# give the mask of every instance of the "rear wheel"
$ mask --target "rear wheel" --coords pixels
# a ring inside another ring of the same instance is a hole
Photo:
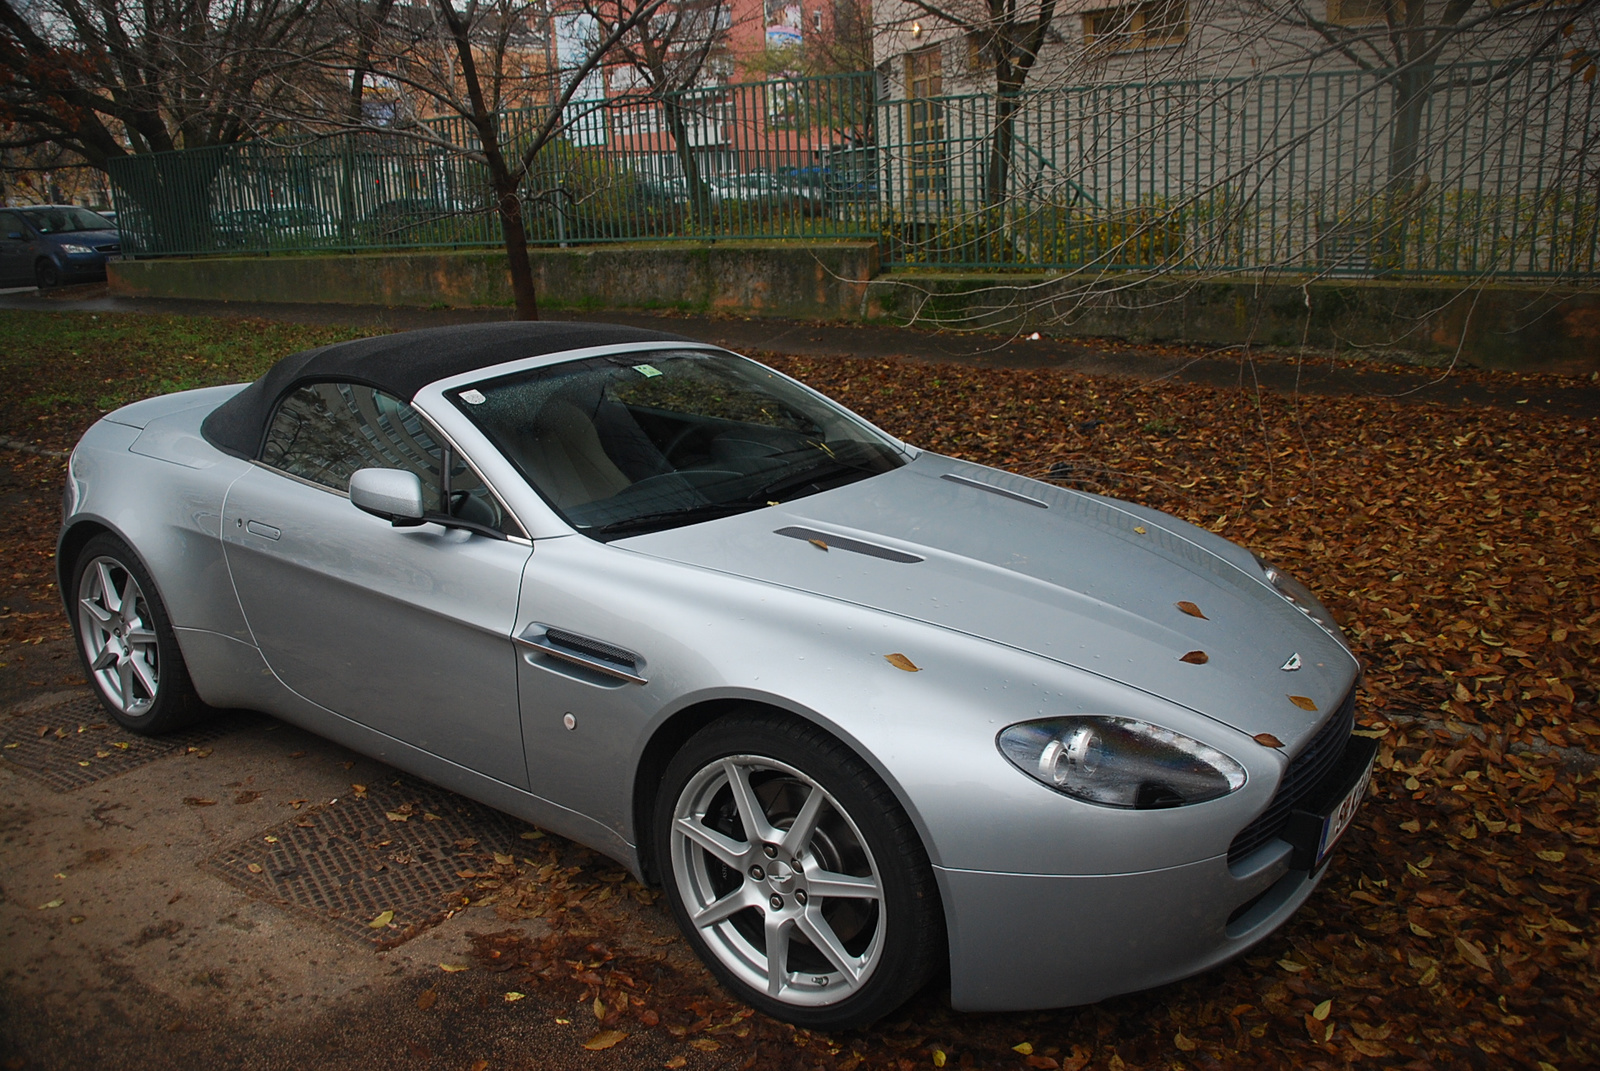
[[[896,1009],[927,981],[943,953],[943,925],[928,859],[911,823],[881,780],[842,743],[813,726],[762,711],[722,718],[692,738],[667,767],[656,805],[655,847],[674,914],[691,943],[721,981],[742,1000],[777,1018],[808,1027],[842,1029],[865,1025]]]
[[[52,259],[42,258],[35,264],[35,276],[37,286],[42,289],[58,286],[61,282],[61,273],[59,268]]]
[[[75,594],[73,622],[86,672],[107,710],[123,727],[145,734],[164,733],[195,720],[205,709],[193,691],[166,612],[144,567],[126,544],[110,534],[100,534],[88,540],[74,565],[72,590]]]

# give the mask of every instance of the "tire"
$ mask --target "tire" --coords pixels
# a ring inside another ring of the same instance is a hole
[[[62,279],[59,267],[51,260],[47,258],[41,258],[35,264],[35,275],[36,285],[41,289],[53,288],[61,284]]]
[[[808,1028],[836,1030],[863,1026],[895,1010],[925,984],[945,956],[943,919],[929,861],[913,826],[888,788],[848,747],[815,726],[773,713],[754,710],[726,716],[694,735],[670,761],[658,793],[653,822],[653,844],[673,913],[692,946],[726,988],[743,1001],[776,1018]],[[744,833],[750,826],[762,827],[755,838]]]
[[[191,723],[206,712],[192,687],[168,617],[147,570],[123,541],[103,532],[91,538],[81,550],[72,567],[73,626],[86,675],[111,716],[126,729],[146,735],[165,733]]]

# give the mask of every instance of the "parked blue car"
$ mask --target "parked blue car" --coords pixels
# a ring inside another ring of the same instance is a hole
[[[33,283],[44,289],[66,282],[105,279],[107,258],[120,252],[120,237],[115,225],[96,213],[80,207],[50,205],[0,209],[0,286],[19,286]]]

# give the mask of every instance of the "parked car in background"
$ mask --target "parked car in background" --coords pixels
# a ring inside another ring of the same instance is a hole
[[[230,248],[302,247],[316,244],[332,235],[332,223],[312,208],[298,205],[280,205],[263,208],[245,209],[220,213],[216,219],[215,234],[218,245]]]
[[[20,286],[32,283],[44,289],[70,281],[88,281],[106,278],[106,259],[121,252],[119,233],[113,223],[95,212],[75,206],[46,205],[0,209],[0,285]]]

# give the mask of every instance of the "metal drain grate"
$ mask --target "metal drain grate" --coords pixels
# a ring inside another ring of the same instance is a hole
[[[407,776],[372,787],[364,797],[342,797],[213,855],[203,866],[265,900],[297,908],[354,938],[384,948],[395,946],[441,920],[473,880],[459,875],[490,868],[493,853],[513,854],[526,825],[492,809]],[[387,911],[394,914],[375,927],[370,924]]]
[[[189,729],[154,738],[128,732],[111,720],[98,700],[90,695],[67,700],[56,706],[0,719],[0,756],[60,792],[68,792],[123,773],[173,753],[216,739],[241,727],[243,716],[224,713]]]

